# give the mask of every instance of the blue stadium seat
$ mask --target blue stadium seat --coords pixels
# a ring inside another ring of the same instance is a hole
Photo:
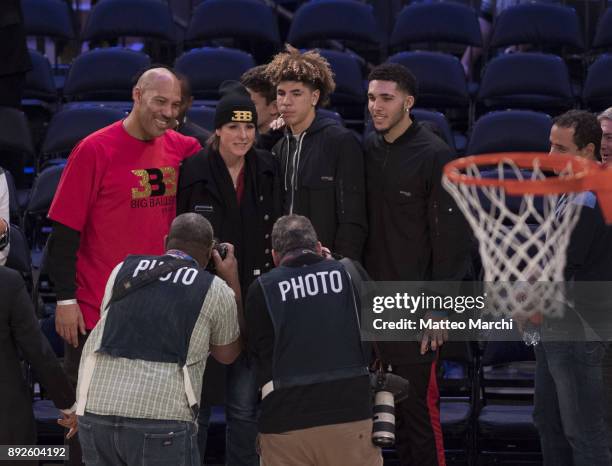
[[[600,111],[604,110],[612,105],[612,54],[604,54],[597,58],[597,60],[589,66],[586,79],[584,85],[582,99],[584,106],[593,111]]]
[[[525,110],[505,110],[490,112],[480,117],[473,126],[466,152],[467,155],[473,155],[503,152],[548,152],[550,147],[549,136],[552,125],[552,120],[550,116],[544,113]]]
[[[321,55],[327,59],[334,73],[334,78],[336,85],[335,90],[330,99],[331,107],[341,113],[345,118],[362,122],[364,111],[364,106],[366,102],[366,90],[360,60],[355,54],[325,49],[320,51]]]
[[[8,186],[9,200],[9,212],[10,222],[16,224],[21,224],[21,207],[18,198],[18,194],[13,176],[8,170],[4,170],[6,181]]]
[[[567,67],[559,56],[539,53],[515,53],[501,55],[491,60],[486,66],[477,98],[478,104],[488,110],[511,108],[529,109],[550,112],[555,114],[560,113],[573,107],[575,102]]]
[[[25,28],[26,34],[30,36],[47,37],[55,39],[60,39],[69,40],[75,37],[72,21],[68,4],[62,0],[21,0]]]
[[[195,105],[190,108],[187,114],[188,118],[195,123],[205,129],[209,131],[214,131],[214,125],[215,109],[212,107]]]
[[[474,9],[466,5],[450,2],[435,2],[433,3],[412,3],[404,7],[398,16],[390,38],[390,47],[395,48],[417,43],[430,42],[438,42],[465,45],[482,46],[482,41],[477,14]]]
[[[12,173],[18,186],[23,186],[24,168],[26,165],[33,164],[35,157],[35,151],[30,130],[27,119],[24,113],[16,109],[5,107],[0,107],[0,145],[0,166],[1,166]]]
[[[186,52],[175,61],[175,70],[183,74],[188,78],[192,88],[192,93],[195,99],[214,100],[219,100],[218,87],[224,80],[239,80],[243,73],[256,65],[251,54],[242,51],[233,49],[204,47]]]
[[[34,182],[27,207],[24,213],[23,225],[26,236],[32,250],[41,251],[45,245],[47,237],[51,230],[47,214],[58,186],[65,165],[54,165],[46,168],[39,173]]]
[[[37,51],[30,49],[29,53],[32,64],[32,69],[26,73],[26,78],[24,92],[24,99],[34,99],[49,103],[55,103],[58,99],[58,95],[50,62],[44,55]]]
[[[51,400],[45,399],[43,400],[37,400],[33,402],[33,410],[36,423],[37,435],[39,444],[44,445],[62,445],[65,432],[63,427],[57,424],[57,419],[61,418],[61,413],[55,406]]]
[[[143,37],[170,42],[175,42],[174,20],[168,2],[163,0],[99,0],[92,9],[89,15],[88,20],[82,35],[83,40],[95,40],[114,39],[118,37]]]
[[[598,23],[594,39],[592,45],[593,48],[608,48],[612,47],[612,8],[608,7],[605,11],[601,16]]]
[[[417,79],[419,89],[416,104],[420,107],[442,109],[457,107],[466,108],[470,105],[470,98],[468,92],[466,76],[459,60],[451,55],[435,52],[418,51],[420,52],[401,52],[389,57],[388,62],[398,63],[409,69]]]
[[[6,266],[21,273],[30,289],[32,284],[32,265],[29,246],[21,229],[17,225],[11,224],[10,229],[10,247],[9,254],[7,258]]]
[[[482,367],[480,381],[483,406],[478,416],[477,425],[477,451],[484,464],[489,464],[495,460],[503,464],[520,464],[524,462],[540,460],[540,448],[539,437],[532,420],[533,404],[534,370],[535,366],[532,348],[528,347],[521,341],[489,341],[486,346],[482,359]],[[516,337],[520,340],[517,332]]]
[[[185,41],[204,40],[222,38],[245,39],[271,43],[278,47],[281,42],[278,26],[273,10],[263,2],[256,0],[206,0],[195,7],[185,37]]]
[[[149,56],[145,54],[121,48],[104,48],[89,51],[82,54],[75,59],[69,71],[64,88],[64,97],[70,101],[91,100],[95,101],[106,100],[116,100],[131,101],[131,96],[133,85],[133,78],[151,63]]]
[[[570,47],[578,51],[584,51],[584,42],[578,16],[573,8],[563,5],[548,3],[523,3],[503,10],[496,19],[490,44],[491,48],[505,47],[520,44],[530,44],[540,47],[544,46],[557,47]]]
[[[363,3],[350,0],[319,0],[305,3],[297,10],[290,27],[287,41],[294,46],[306,46],[309,42],[325,40],[342,40],[360,42],[377,45],[380,41],[380,36],[372,7]]]
[[[127,115],[118,109],[91,106],[89,107],[71,108],[62,110],[54,115],[48,127],[41,151],[41,160],[56,157],[67,157],[70,152],[79,141],[90,134],[123,118]]]

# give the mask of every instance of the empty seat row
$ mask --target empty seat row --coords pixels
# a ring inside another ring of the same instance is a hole
[[[337,40],[362,43],[378,48],[386,41],[376,21],[372,6],[351,0],[319,0],[305,3],[295,12],[286,41],[298,46],[307,46],[316,41]],[[580,51],[586,48],[578,16],[572,7],[547,3],[528,3],[507,8],[496,18],[491,44],[493,48],[516,44],[534,44],[538,46],[564,46]],[[206,0],[195,7],[184,37],[186,42],[204,41],[222,38],[242,39],[273,44],[277,49],[282,43],[274,10],[261,0]],[[416,43],[441,42],[477,46],[483,45],[476,11],[467,5],[451,2],[419,2],[408,5],[399,13],[389,39],[390,48],[397,49]],[[89,41],[134,36],[174,42],[177,36],[170,6],[165,0],[100,0],[92,9],[80,39]],[[45,36],[62,39],[72,39],[76,36],[69,8],[64,0],[22,0],[27,34],[35,36]],[[612,43],[612,13],[608,10],[601,17],[593,43],[594,48],[610,47]]]

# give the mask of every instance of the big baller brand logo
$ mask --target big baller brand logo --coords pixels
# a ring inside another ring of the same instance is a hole
[[[159,168],[152,168],[132,170],[132,173],[139,178],[139,186],[132,188],[131,194],[132,200],[131,204],[132,208],[139,208],[163,206],[174,204],[177,187],[177,173],[175,168],[171,167],[163,167]]]

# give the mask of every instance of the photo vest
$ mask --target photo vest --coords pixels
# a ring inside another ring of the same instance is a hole
[[[333,381],[367,374],[367,364],[362,349],[356,300],[350,278],[341,263],[331,260],[323,260],[314,264],[301,267],[280,266],[258,278],[262,288],[268,311],[272,321],[275,335],[272,368],[274,389]]]

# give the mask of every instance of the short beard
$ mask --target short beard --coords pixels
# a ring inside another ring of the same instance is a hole
[[[377,130],[375,126],[374,127],[375,131],[379,134],[384,136],[384,135],[388,134],[391,130],[401,122],[404,116],[404,112],[400,112],[394,121],[393,119],[391,123],[386,129]]]

